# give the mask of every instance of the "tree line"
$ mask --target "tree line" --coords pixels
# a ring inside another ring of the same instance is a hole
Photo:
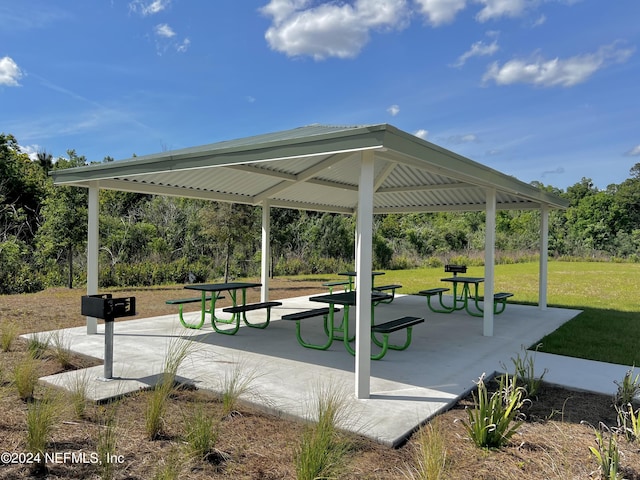
[[[100,215],[99,283],[101,287],[149,285],[190,282],[259,275],[261,208],[253,206],[102,190],[99,195]],[[54,286],[72,286],[86,281],[87,190],[78,187],[53,186],[49,171],[87,165],[87,159],[72,150],[67,150],[67,157],[55,158],[41,151],[35,160],[22,151],[14,136],[0,133],[0,294],[31,292]],[[583,178],[565,191],[534,181],[534,186],[568,199],[571,203],[567,210],[550,212],[549,255],[559,258],[602,259],[638,262],[640,246],[640,162],[630,168],[630,177],[620,184],[611,184],[604,191],[595,187],[591,179]],[[374,267],[380,269],[398,269],[441,265],[445,262],[481,263],[483,259],[485,215],[483,211],[376,215],[374,222]],[[352,216],[271,208],[271,274],[276,276],[315,273],[333,273],[353,266],[355,220]],[[496,245],[498,262],[528,261],[537,259],[540,227],[540,212],[535,210],[498,211],[496,222]],[[114,161],[109,156],[103,162]]]

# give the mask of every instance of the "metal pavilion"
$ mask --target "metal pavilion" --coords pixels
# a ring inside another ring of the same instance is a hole
[[[101,188],[149,194],[176,196],[262,206],[262,302],[269,299],[269,263],[270,207],[277,207],[349,214],[357,214],[356,247],[357,294],[356,321],[355,393],[357,398],[370,398],[370,323],[371,303],[366,299],[371,289],[373,214],[421,212],[485,210],[486,215],[485,264],[485,297],[492,298],[494,293],[495,235],[496,211],[508,209],[538,209],[541,213],[539,288],[538,308],[547,309],[547,259],[549,210],[567,208],[568,201],[466,158],[387,124],[362,126],[336,126],[316,125],[116,161],[54,171],[54,184],[89,188],[88,267],[87,295],[98,291],[98,193]],[[493,309],[484,310],[483,335],[493,336]],[[87,334],[97,333],[96,318],[87,318]]]

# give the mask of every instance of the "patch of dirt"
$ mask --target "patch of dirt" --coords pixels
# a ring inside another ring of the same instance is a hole
[[[86,455],[87,462],[65,461],[48,462],[46,473],[36,473],[30,465],[0,463],[0,479],[67,479],[108,478],[108,472],[90,460],[97,450],[98,438],[105,433],[105,419],[113,415],[116,434],[115,461],[111,475],[116,479],[150,479],[174,466],[178,476],[162,478],[214,479],[295,479],[295,454],[306,425],[299,422],[263,413],[243,405],[238,406],[236,415],[225,415],[221,401],[208,392],[184,389],[171,395],[164,418],[163,433],[158,440],[149,440],[145,433],[145,411],[152,393],[142,391],[111,404],[89,405],[81,418],[75,413],[68,398],[61,405],[47,448],[48,453]],[[507,446],[498,450],[480,450],[468,439],[462,422],[467,418],[466,408],[473,407],[471,397],[462,400],[452,409],[438,416],[435,422],[443,434],[447,452],[446,479],[600,479],[597,462],[588,449],[596,446],[594,428],[601,424],[615,427],[616,415],[609,396],[573,391],[544,384],[538,396],[523,412],[527,419]],[[0,296],[0,333],[14,323],[22,333],[84,325],[85,319],[79,314],[81,290],[50,289],[36,294]],[[340,479],[410,479],[410,470],[416,463],[417,435],[412,436],[401,448],[392,449],[355,435],[343,435],[349,443],[347,462]],[[12,382],[14,368],[27,356],[27,342],[17,339],[8,352],[0,352],[0,452],[26,453],[26,419],[28,403],[20,399]],[[200,406],[216,418],[218,435],[214,450],[205,458],[191,458],[186,454],[185,419]],[[138,317],[176,313],[175,306],[165,305],[165,300],[185,296],[181,287],[110,291],[116,296],[136,296]],[[624,479],[640,480],[640,442],[632,443],[620,436],[618,442]],[[325,292],[316,282],[273,281],[272,299],[290,296],[293,289],[300,295]],[[42,376],[64,371],[59,359],[50,349],[38,362],[38,374]],[[81,368],[95,363],[91,359],[72,357],[67,368]],[[35,403],[45,394],[40,385],[35,392]],[[250,292],[250,301],[258,301],[259,292]]]

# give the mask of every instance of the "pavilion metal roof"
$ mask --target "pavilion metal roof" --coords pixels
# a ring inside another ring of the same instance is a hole
[[[353,214],[357,209],[361,151],[373,151],[375,162],[374,213],[447,211],[452,210],[467,211],[485,209],[486,189],[496,189],[497,209],[521,209],[540,208],[543,204],[550,208],[567,208],[567,201],[387,124],[363,126],[337,126],[313,125],[272,133],[81,167],[52,171],[55,185],[96,186],[100,188],[143,193],[186,197],[258,205],[267,199],[272,207],[279,207]]]

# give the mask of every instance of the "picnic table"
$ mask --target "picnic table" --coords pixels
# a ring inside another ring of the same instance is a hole
[[[184,319],[181,305],[198,299],[189,299],[171,300],[166,302],[180,305],[179,315],[180,321],[186,328],[200,329],[204,323],[207,315],[209,313],[212,327],[216,332],[229,335],[233,335],[239,330],[241,318],[247,326],[255,328],[266,328],[270,322],[270,312],[272,307],[281,305],[281,302],[266,302],[247,304],[246,297],[247,288],[261,287],[261,283],[241,282],[229,282],[225,283],[195,284],[185,285],[184,288],[201,292],[200,302],[201,304],[200,319],[199,323],[189,323]],[[228,318],[217,317],[215,312],[217,300],[223,298],[221,293],[227,291],[232,301],[232,306],[223,309],[223,311],[232,315]],[[267,316],[266,321],[257,324],[248,322],[246,312],[259,309],[267,309]],[[232,328],[220,328],[218,324],[234,325]],[[242,293],[238,300],[238,292]]]
[[[357,275],[357,271],[344,271],[337,274],[343,276],[348,276],[348,291],[351,291],[355,289],[355,279]],[[386,273],[379,271],[371,271],[372,279],[372,289],[374,285],[374,281],[376,276],[384,275]]]
[[[431,310],[438,313],[450,313],[460,310],[465,310],[469,315],[480,317],[484,316],[484,311],[479,302],[484,300],[479,294],[479,285],[486,280],[482,277],[466,277],[454,275],[453,277],[442,278],[441,281],[453,284],[453,292],[452,305],[445,305],[442,297],[443,293],[450,290],[449,288],[436,288],[420,291],[419,294],[426,296],[428,305]],[[514,295],[505,291],[494,294],[494,314],[502,313],[506,307],[506,299]],[[431,297],[438,295],[440,307],[434,307],[431,303]],[[458,284],[461,284],[462,288],[459,292]],[[471,294],[471,287],[473,284],[474,290]],[[473,307],[469,306],[473,303]]]
[[[377,276],[385,275],[385,272],[377,271],[372,271],[372,291],[377,292],[390,292],[390,297],[380,302],[381,303],[391,303],[395,297],[395,293],[396,289],[402,288],[402,285],[398,284],[380,285],[376,287],[374,283],[376,275]],[[348,278],[348,291],[352,291],[355,290],[355,278],[358,272],[354,271],[346,271],[344,272],[339,272],[338,275],[347,276]],[[330,293],[332,293],[331,287],[338,285],[343,284],[343,282],[327,282],[325,285],[330,287]]]
[[[297,324],[297,337],[300,344],[304,347],[325,350],[331,346],[334,340],[342,340],[345,348],[351,355],[355,355],[355,350],[350,344],[356,337],[349,334],[349,308],[356,305],[356,291],[341,292],[310,297],[310,301],[329,304],[328,309],[319,309],[282,316],[283,320],[295,320]],[[414,317],[405,317],[376,325],[374,323],[374,308],[371,313],[372,335],[372,341],[381,348],[380,353],[371,355],[373,360],[382,359],[389,349],[400,350],[407,349],[411,341],[411,329],[413,325],[423,322],[425,319]],[[327,340],[324,344],[314,344],[304,341],[300,334],[300,321],[304,319],[324,315],[324,323]],[[397,345],[389,343],[389,334],[402,329],[407,329],[407,335],[405,343],[401,345]],[[372,291],[371,296],[371,301],[374,307],[380,303],[389,300],[392,296],[382,292]],[[335,314],[338,310],[335,305],[340,305],[344,307],[343,317],[340,323],[336,324]],[[383,341],[376,338],[375,333],[383,335]]]

